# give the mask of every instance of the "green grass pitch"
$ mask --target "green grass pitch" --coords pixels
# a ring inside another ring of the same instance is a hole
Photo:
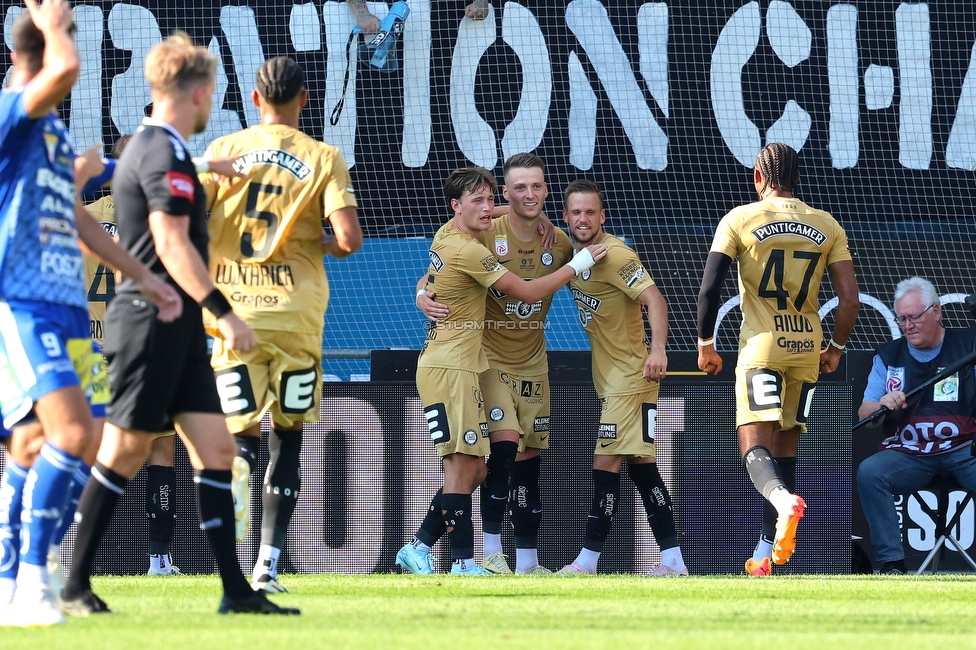
[[[439,648],[559,648],[770,648],[775,650],[818,648],[937,648],[944,650],[976,647],[976,575],[906,577],[870,576],[804,576],[751,579],[744,577],[695,577],[684,579],[656,579],[627,575],[547,577],[493,577],[416,576],[387,574],[366,576],[288,575],[281,579],[293,592],[273,597],[278,603],[302,607],[302,617],[217,616],[219,582],[215,576],[186,576],[178,578],[96,577],[95,588],[114,610],[113,614],[68,620],[65,625],[44,629],[0,628],[0,648],[109,649],[192,648],[258,650],[264,648],[303,650],[326,648],[434,649]]]

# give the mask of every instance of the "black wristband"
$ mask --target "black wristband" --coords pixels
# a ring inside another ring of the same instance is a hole
[[[206,309],[217,319],[219,319],[232,311],[232,307],[229,302],[219,289],[216,288],[208,294],[206,298],[199,303],[202,307]]]

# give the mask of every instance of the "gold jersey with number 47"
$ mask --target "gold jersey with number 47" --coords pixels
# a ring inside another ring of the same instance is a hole
[[[742,319],[738,365],[760,367],[766,364],[802,365],[817,366],[823,339],[818,300],[821,282],[827,266],[840,261],[851,260],[846,232],[829,213],[811,207],[796,198],[770,197],[762,201],[737,207],[722,218],[710,249],[738,260]]]
[[[322,331],[329,293],[321,249],[322,228],[329,215],[342,208],[358,206],[343,156],[337,148],[309,137],[300,130],[284,125],[258,125],[213,141],[204,156],[211,160],[236,157],[235,169],[248,177],[221,183],[212,173],[200,176],[208,198],[211,277],[239,315],[255,329],[314,333]],[[212,333],[216,324],[205,310],[205,324]]]
[[[100,346],[103,342],[103,323],[107,304],[115,295],[115,273],[113,269],[102,264],[92,256],[85,254],[83,258],[86,280],[88,288],[88,299],[91,327],[91,336]],[[114,237],[116,233],[114,202],[112,196],[106,196],[86,206],[88,210],[110,236]]]

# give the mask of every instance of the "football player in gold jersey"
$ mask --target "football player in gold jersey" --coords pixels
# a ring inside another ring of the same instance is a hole
[[[487,478],[481,488],[481,510],[484,538],[483,567],[495,573],[512,573],[503,553],[501,533],[506,504],[515,535],[517,574],[550,573],[538,560],[537,542],[542,510],[540,478],[541,450],[549,448],[550,399],[544,323],[553,297],[547,296],[533,304],[521,302],[495,290],[489,290],[486,304],[484,346],[490,368],[478,377],[487,413],[490,444]],[[547,248],[540,226],[544,203],[548,195],[544,162],[533,153],[518,153],[505,161],[503,194],[510,208],[493,221],[490,228],[478,236],[479,241],[498,256],[500,264],[522,278],[538,278],[555,271],[573,256],[572,246],[565,232],[552,227],[555,244]],[[423,292],[417,299],[418,307],[432,320],[439,320],[449,313],[448,306],[433,301],[435,294]]]
[[[602,190],[595,182],[581,179],[571,182],[565,190],[564,221],[568,224],[577,250],[590,243],[603,243],[609,248],[603,264],[571,280],[571,287],[581,323],[591,343],[593,380],[602,408],[593,465],[594,494],[582,548],[577,558],[559,572],[594,574],[618,507],[622,464],[626,461],[630,478],[641,497],[653,533],[661,549],[662,563],[652,570],[652,576],[688,576],[679,545],[671,498],[657,467],[655,452],[655,424],[660,383],[667,371],[668,314],[666,301],[634,251],[613,235],[602,231],[605,218]],[[651,339],[646,338],[641,306],[646,307]]]
[[[449,307],[449,314],[431,326],[418,363],[417,384],[432,439],[444,466],[444,485],[433,497],[428,513],[413,540],[398,551],[395,562],[410,573],[428,574],[434,571],[430,548],[446,532],[450,535],[453,574],[482,575],[490,573],[474,562],[474,534],[471,516],[472,492],[487,476],[484,458],[489,452],[489,433],[478,375],[490,369],[482,341],[488,288],[532,306],[601,259],[607,249],[600,244],[588,248],[554,272],[531,281],[503,268],[493,253],[476,238],[491,227],[496,181],[489,171],[480,167],[456,169],[448,178],[444,189],[454,215],[435,235],[430,251],[430,263],[425,291],[434,292],[438,300]]]
[[[273,593],[286,590],[277,580],[277,563],[300,490],[300,457],[303,423],[318,421],[321,386],[321,342],[329,291],[322,260],[323,253],[344,258],[358,250],[362,242],[355,197],[346,164],[339,150],[299,131],[299,116],[308,99],[302,69],[290,58],[278,57],[266,61],[258,70],[253,100],[261,116],[261,124],[214,141],[208,148],[207,159],[237,157],[236,170],[246,175],[245,181],[219,185],[213,178],[203,178],[208,197],[211,277],[236,311],[257,333],[258,347],[245,353],[229,349],[219,337],[214,341],[213,364],[228,426],[239,448],[235,469],[246,474],[255,468],[260,441],[260,422],[266,410],[271,409],[273,427],[269,437],[270,462],[264,480],[261,543],[251,587]],[[236,507],[248,509],[249,488],[244,484]],[[322,227],[328,222],[334,234],[328,236]]]
[[[746,470],[756,488],[766,500],[760,540],[744,567],[749,576],[771,575],[771,563],[785,564],[794,552],[796,527],[806,508],[804,500],[796,494],[796,459],[799,436],[804,430],[818,374],[835,371],[859,311],[858,290],[846,233],[830,214],[807,205],[794,196],[799,178],[798,154],[786,144],[772,143],[761,150],[755,163],[754,182],[760,201],[739,207],[725,215],[718,226],[706,263],[698,301],[699,369],[716,374],[722,370],[722,358],[715,350],[713,336],[720,300],[721,289],[733,260],[738,260],[742,319],[736,375],[736,421],[740,450]],[[821,350],[823,334],[818,311],[818,296],[824,272],[828,271],[839,300],[832,337]]]

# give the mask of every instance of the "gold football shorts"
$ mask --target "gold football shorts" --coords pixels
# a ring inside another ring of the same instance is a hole
[[[646,391],[632,395],[609,396],[601,398],[602,407],[595,451],[596,455],[619,455],[631,457],[655,457],[655,431],[659,386],[657,382],[649,383]]]
[[[548,375],[520,376],[494,369],[489,369],[480,375],[480,383],[484,397],[489,432],[512,430],[519,432],[519,451],[523,451],[527,448],[538,449],[548,449],[550,429],[550,399]]]
[[[250,351],[242,352],[227,349],[220,337],[214,339],[212,361],[222,408],[230,433],[238,433],[259,423],[265,413],[270,407],[273,423],[287,428],[301,422],[315,422],[319,420],[319,405],[321,394],[321,336],[304,333],[283,331],[255,330],[259,346]]]
[[[786,431],[798,426],[801,432],[806,432],[806,421],[819,373],[818,366],[793,367],[785,366],[749,367],[741,365],[736,367],[736,426],[757,422],[777,422],[781,431]]]
[[[416,374],[416,382],[433,443],[440,458],[456,453],[484,457],[490,452],[488,426],[485,420],[484,403],[477,373],[458,369],[419,367]]]

